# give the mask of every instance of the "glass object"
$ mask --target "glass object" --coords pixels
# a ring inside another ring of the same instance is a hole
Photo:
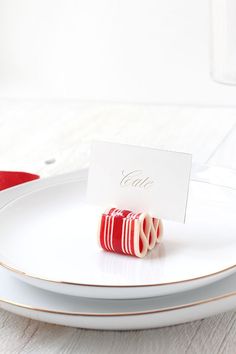
[[[211,70],[212,78],[216,81],[222,83],[236,85],[236,0],[211,0],[211,61]]]

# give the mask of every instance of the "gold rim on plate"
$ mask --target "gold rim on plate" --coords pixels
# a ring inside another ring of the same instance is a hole
[[[219,271],[205,275],[193,278],[181,280],[179,281],[162,283],[150,284],[125,285],[108,285],[92,284],[88,284],[59,280],[55,280],[37,276],[28,273],[17,269],[4,263],[5,262],[0,261],[0,266],[12,272],[18,274],[16,275],[24,276],[41,281],[44,281],[52,283],[68,285],[77,286],[87,287],[112,288],[132,288],[157,287],[175,285],[185,283],[192,281],[196,281],[202,279],[208,278],[209,277],[213,277],[225,272],[236,269],[236,265],[231,266]]]
[[[47,308],[33,307],[28,305],[24,305],[19,303],[4,299],[0,298],[0,303],[11,305],[22,308],[39,312],[49,313],[53,314],[73,316],[94,317],[119,317],[144,315],[168,312],[194,307],[198,305],[202,305],[213,302],[218,301],[236,296],[236,291],[230,293],[205,300],[202,300],[183,305],[167,307],[162,309],[157,309],[145,311],[128,312],[114,313],[88,313],[68,311],[60,311],[52,309],[53,310],[45,309]]]

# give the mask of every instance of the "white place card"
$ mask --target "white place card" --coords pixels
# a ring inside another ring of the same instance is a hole
[[[87,201],[93,204],[102,206],[103,208],[116,207],[122,209],[129,209],[135,212],[148,212],[154,216],[175,221],[185,222],[185,218],[190,176],[192,156],[186,153],[168,151],[152,148],[122,144],[103,142],[94,142],[92,146],[87,191]]]

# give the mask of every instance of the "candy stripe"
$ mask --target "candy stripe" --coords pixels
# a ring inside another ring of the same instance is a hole
[[[125,250],[127,254],[129,253],[128,250],[128,235],[129,225],[129,221],[126,217],[125,222],[126,225],[125,230]]]
[[[114,225],[114,218],[113,216],[111,220],[111,224],[110,239],[110,243],[112,251],[114,252],[113,239]]]
[[[123,253],[126,253],[124,248],[125,238],[125,229],[126,221],[124,218],[122,221],[122,249]]]
[[[111,226],[111,222],[112,218],[110,217],[108,217],[108,222],[107,237],[107,242],[108,248],[111,252],[111,249],[110,240],[112,236],[110,230]]]
[[[159,245],[163,232],[163,226],[161,220],[156,218],[152,218],[146,213],[134,213],[128,210],[124,210],[112,208],[102,214],[99,229],[99,243],[101,247],[107,251],[112,252],[135,256],[141,258],[145,256],[149,250],[153,249],[157,243]]]
[[[130,255],[132,255],[131,246],[131,240],[132,226],[132,219],[130,219],[129,222],[129,241],[128,239],[129,243],[129,251]]]
[[[122,239],[121,239],[123,224],[123,219],[120,217],[114,217],[114,222],[113,233],[112,237],[113,241],[114,252],[119,253],[124,253],[122,249]]]
[[[103,238],[104,236],[104,241],[105,249],[108,250],[107,245],[107,228],[108,216],[105,216],[105,225],[104,230],[104,234]]]
[[[134,245],[134,238],[135,226],[135,222],[136,221],[132,220],[131,229],[131,236],[130,240],[131,246],[131,253],[134,257],[135,256]]]

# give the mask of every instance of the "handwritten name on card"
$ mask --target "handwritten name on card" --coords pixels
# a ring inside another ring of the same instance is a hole
[[[188,192],[191,167],[191,155],[185,153],[166,151],[158,149],[121,144],[102,142],[96,142],[92,144],[91,155],[87,191],[87,199],[89,203],[100,205],[105,208],[112,207],[117,207],[123,209],[130,209],[135,212],[144,211],[151,213],[154,216],[175,221],[184,222],[185,218]]]
[[[122,177],[120,183],[121,186],[124,187],[131,187],[142,188],[146,189],[150,187],[151,187],[154,182],[154,181],[149,178],[151,177],[145,177],[142,170],[135,170],[128,172],[124,170],[122,170]]]

